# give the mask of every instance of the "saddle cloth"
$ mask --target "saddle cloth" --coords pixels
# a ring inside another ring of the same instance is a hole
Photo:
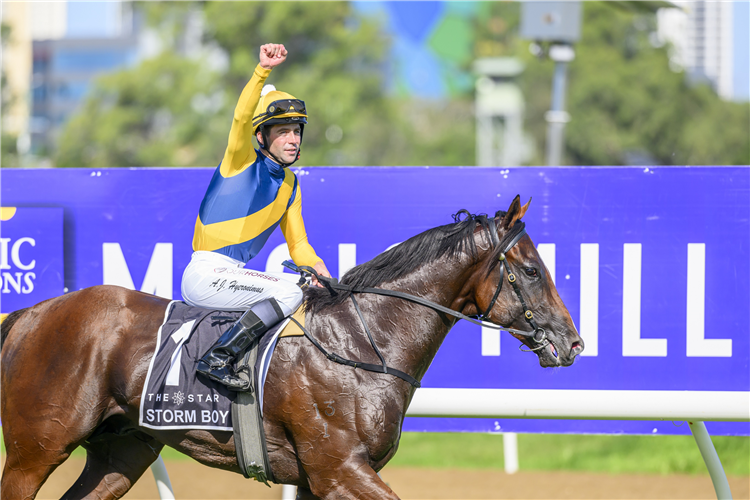
[[[139,421],[140,426],[156,429],[193,429],[233,431],[231,405],[237,394],[203,376],[198,377],[195,370],[199,359],[245,311],[221,311],[192,307],[180,301],[172,301],[167,306],[164,321],[157,333],[156,349],[150,363],[142,394]],[[258,399],[262,408],[264,382],[273,352],[280,336],[303,335],[298,326],[287,318],[264,335],[261,340],[255,369],[259,376]],[[300,322],[304,322],[304,310],[302,306],[294,315]],[[296,328],[283,333],[288,323]]]

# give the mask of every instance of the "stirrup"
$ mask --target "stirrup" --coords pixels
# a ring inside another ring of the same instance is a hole
[[[233,374],[230,366],[226,365],[219,368],[212,367],[202,360],[198,364],[196,371],[200,374],[205,376],[210,380],[222,384],[230,390],[240,392],[253,392],[252,384],[248,381],[242,379]]]

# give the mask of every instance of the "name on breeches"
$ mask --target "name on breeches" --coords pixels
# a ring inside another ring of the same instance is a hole
[[[262,293],[265,288],[252,285],[246,285],[240,284],[235,280],[233,280],[227,284],[228,279],[218,279],[208,285],[221,291],[225,289],[234,292],[241,291],[247,291],[255,293]]]
[[[180,423],[185,424],[194,423],[198,423],[198,414],[196,410],[178,410],[146,409],[146,420],[150,423]],[[200,410],[200,423],[209,424],[218,424],[216,423],[226,424],[229,411],[205,410]]]

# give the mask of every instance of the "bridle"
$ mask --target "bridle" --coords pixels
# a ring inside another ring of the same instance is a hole
[[[537,351],[549,345],[549,341],[546,336],[546,331],[538,325],[534,319],[533,313],[527,306],[517,282],[516,276],[510,269],[506,255],[520,240],[526,234],[525,223],[518,220],[511,229],[504,237],[501,242],[497,235],[497,229],[494,218],[488,218],[488,229],[493,248],[500,246],[501,250],[497,257],[507,274],[507,279],[513,288],[515,293],[522,305],[524,318],[534,331],[529,332],[507,328],[497,328],[530,338],[539,345],[535,347],[525,350],[521,348],[522,351],[529,352]],[[501,277],[498,283],[496,290],[485,312],[476,316],[479,321],[486,321],[502,289],[504,281]]]
[[[538,326],[533,316],[533,312],[528,308],[516,280],[516,276],[511,272],[506,255],[520,240],[526,234],[524,222],[518,220],[501,241],[497,234],[497,228],[494,218],[487,217],[487,226],[482,225],[489,233],[493,249],[499,246],[501,250],[497,257],[507,274],[507,279],[521,303],[525,320],[533,328],[532,332],[505,327],[488,321],[487,318],[501,291],[504,281],[501,276],[491,301],[484,313],[471,317],[421,297],[398,291],[368,287],[361,287],[340,284],[337,280],[320,276],[314,268],[307,266],[296,266],[292,261],[284,261],[283,265],[301,274],[300,284],[306,282],[305,274],[314,275],[332,295],[337,295],[338,291],[348,292],[372,346],[381,361],[382,365],[374,365],[346,359],[336,354],[327,352],[320,343],[316,341],[305,327],[292,317],[291,320],[299,326],[305,336],[331,361],[356,368],[393,375],[406,381],[416,388],[421,386],[420,382],[406,373],[387,366],[384,358],[377,347],[354,295],[359,292],[401,298],[449,315],[488,328],[507,331],[513,334],[529,338],[539,345],[528,349],[523,349],[523,344],[518,348],[525,352],[533,352],[544,348],[550,344],[544,329]]]

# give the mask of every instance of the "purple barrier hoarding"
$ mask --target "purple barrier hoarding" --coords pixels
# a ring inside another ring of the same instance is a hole
[[[16,310],[63,293],[64,270],[63,265],[63,209],[59,207],[8,207],[0,212],[1,229],[0,238],[0,275],[2,282],[0,301],[3,312]]]
[[[428,228],[451,222],[451,215],[464,208],[478,214],[506,210],[515,194],[534,199],[524,221],[588,347],[572,368],[540,369],[535,356],[517,351],[518,341],[506,334],[498,336],[467,323],[459,323],[448,336],[422,383],[425,387],[446,388],[750,391],[750,167],[442,168],[317,168],[295,168],[302,189],[304,217],[312,245],[335,275]],[[65,292],[104,283],[119,284],[179,300],[181,275],[190,258],[193,229],[199,205],[214,169],[75,169],[71,170],[3,170],[2,175],[2,206],[16,207],[18,216],[31,208],[62,209]],[[404,430],[678,434],[690,434],[687,425],[670,422],[563,420],[408,418]],[[282,235],[278,230],[248,267],[277,271],[286,255]],[[2,313],[57,294],[54,288],[43,289],[47,296],[22,297],[6,279],[16,279],[15,270],[3,271]],[[750,434],[750,423],[708,422],[711,434]],[[11,267],[13,246],[23,233],[5,233],[13,218],[3,223],[3,263]],[[55,269],[55,250],[34,257],[37,265]],[[54,232],[44,215],[24,225],[37,231]],[[20,263],[28,267],[31,245],[19,246]]]

